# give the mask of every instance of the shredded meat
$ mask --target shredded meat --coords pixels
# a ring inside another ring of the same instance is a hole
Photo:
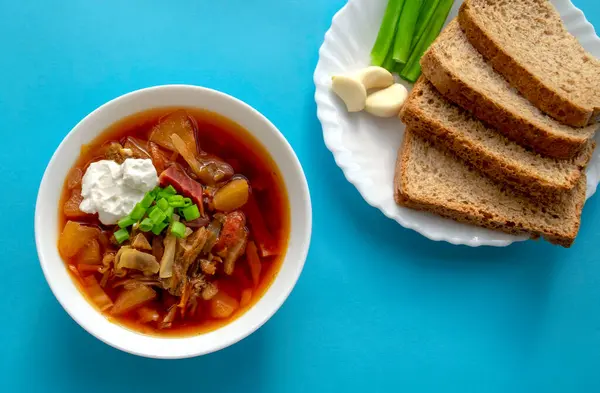
[[[201,259],[203,260],[200,260],[200,266],[203,273],[210,275],[214,275],[216,272],[216,262],[213,260],[210,261],[205,259]]]
[[[205,287],[206,287],[207,283],[205,279],[204,275],[200,274],[189,279],[189,283],[190,283],[192,287],[194,292],[198,293],[199,292]]]
[[[200,228],[184,240],[178,241],[178,247],[179,249],[174,261],[173,270],[173,275],[171,278],[168,286],[170,293],[176,296],[181,296],[181,294],[187,281],[188,270],[199,255],[207,239],[207,232],[205,228]]]
[[[205,287],[202,292],[202,298],[205,300],[209,300],[213,297],[218,293],[218,289],[216,285],[212,283],[208,283]]]
[[[215,250],[222,256],[226,255],[228,249],[236,245],[245,234],[244,229],[246,222],[245,214],[240,211],[235,211],[226,215],[224,223],[218,240],[214,247]]]
[[[120,164],[124,163],[123,162],[127,157],[123,152],[123,148],[119,143],[115,142],[111,142],[109,146],[106,149],[105,154],[105,158],[109,160],[112,160]]]

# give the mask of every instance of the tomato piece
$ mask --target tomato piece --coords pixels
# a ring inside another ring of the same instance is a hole
[[[235,246],[245,234],[244,228],[246,223],[245,214],[239,211],[235,211],[226,215],[219,239],[214,247],[216,251],[226,250]]]

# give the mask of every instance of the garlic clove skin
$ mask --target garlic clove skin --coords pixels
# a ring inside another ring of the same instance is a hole
[[[366,98],[365,109],[370,114],[380,117],[390,117],[397,116],[408,95],[408,90],[402,85],[397,83],[371,94]]]
[[[361,82],[355,77],[348,75],[337,75],[332,77],[332,90],[346,105],[348,112],[359,112],[365,108],[367,93],[365,88]]]

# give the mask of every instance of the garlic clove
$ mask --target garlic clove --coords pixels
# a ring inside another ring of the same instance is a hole
[[[340,97],[347,107],[348,112],[358,112],[364,109],[367,96],[366,90],[362,83],[357,79],[351,76],[345,75],[332,76],[332,89],[334,93]]]
[[[355,75],[356,78],[361,81],[365,89],[386,88],[394,84],[394,78],[392,74],[387,70],[381,67],[375,66],[369,66],[357,72]]]
[[[386,88],[369,95],[366,100],[365,106],[365,110],[369,113],[379,117],[391,117],[399,115],[400,110],[408,95],[408,91],[403,85],[396,83]]]

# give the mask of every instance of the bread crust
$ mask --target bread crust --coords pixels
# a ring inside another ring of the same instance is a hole
[[[544,237],[548,242],[568,248],[574,241],[580,226],[581,213],[585,199],[585,176],[580,179],[575,193],[577,214],[577,225],[572,231],[565,233],[550,229],[544,231],[526,227],[525,222],[513,222],[505,218],[485,212],[485,206],[477,208],[456,208],[443,203],[433,198],[420,198],[412,195],[402,186],[409,181],[407,173],[410,158],[411,146],[415,137],[410,129],[406,129],[403,142],[398,154],[394,186],[395,200],[399,205],[418,210],[430,212],[460,222],[495,230],[499,230],[512,235],[527,235],[533,238]]]
[[[401,119],[412,131],[432,143],[444,146],[483,173],[496,180],[506,183],[523,192],[543,198],[554,199],[555,194],[574,189],[582,175],[582,170],[591,158],[594,145],[594,141],[576,161],[580,169],[576,171],[564,182],[549,182],[545,179],[537,177],[514,164],[495,156],[491,155],[479,145],[461,137],[449,127],[432,118],[422,111],[412,98],[424,88],[427,82],[422,76],[415,85],[400,114]]]
[[[493,37],[486,31],[485,27],[480,25],[475,14],[469,5],[470,0],[465,0],[459,9],[458,20],[470,43],[491,63],[495,70],[502,75],[524,96],[541,110],[562,123],[576,127],[581,127],[598,122],[600,114],[600,108],[587,108],[573,101],[564,95],[548,86],[536,75],[528,71],[525,66],[514,59],[503,49],[501,43],[495,41]]]
[[[446,67],[437,54],[433,46],[421,59],[422,72],[443,96],[467,110],[479,119],[493,126],[508,138],[541,154],[560,159],[570,159],[581,153],[591,139],[583,135],[579,137],[571,135],[558,135],[547,128],[538,126],[522,115],[497,104],[491,99],[470,86]]]

